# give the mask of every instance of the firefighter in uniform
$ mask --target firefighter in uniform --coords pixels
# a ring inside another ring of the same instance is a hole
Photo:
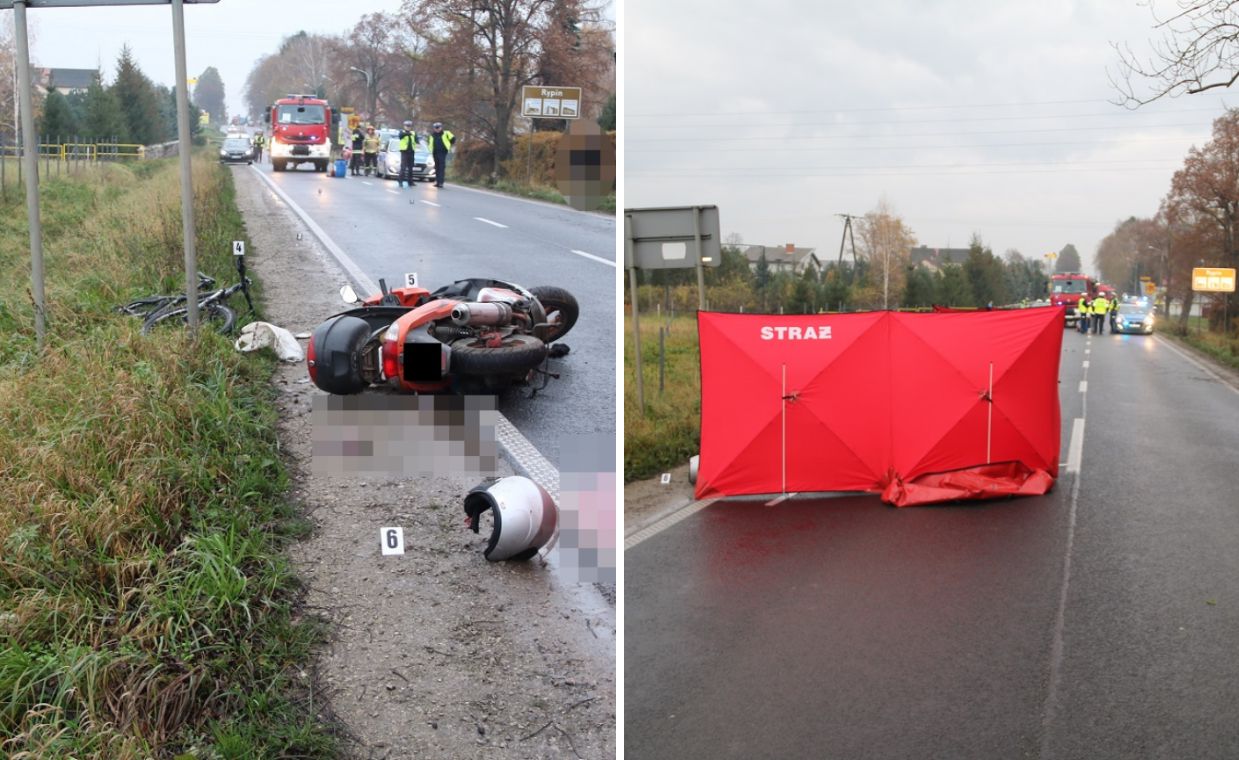
[[[453,133],[444,129],[441,122],[434,122],[430,139],[431,147],[435,163],[435,186],[441,189],[444,185],[444,181],[448,154],[451,150],[454,139]]]
[[[351,149],[350,166],[352,175],[356,176],[360,175],[361,171],[363,154],[363,145],[365,137],[365,133],[360,122],[352,129],[351,138]]]
[[[364,172],[368,176],[372,173],[377,173],[377,158],[381,145],[381,138],[376,133],[373,125],[369,125],[366,130],[366,134],[363,141],[364,165]]]

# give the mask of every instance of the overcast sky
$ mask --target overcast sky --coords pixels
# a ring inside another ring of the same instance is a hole
[[[1127,42],[1144,51],[1153,35],[1148,8],[1132,0],[1028,0],[1024,2],[885,0],[869,3],[766,0],[757,4],[723,4],[701,0],[626,0],[624,13],[625,207],[718,204],[723,234],[739,233],[748,244],[815,246],[832,261],[839,253],[843,213],[862,215],[885,199],[913,230],[918,241],[931,247],[966,247],[974,231],[999,255],[1012,247],[1033,258],[1074,243],[1089,270],[1098,244],[1120,218],[1154,215],[1189,147],[1209,140],[1212,120],[1239,99],[1239,89],[1166,100],[1130,112],[1111,103],[1118,95],[1106,76],[1118,61],[1110,42]]]
[[[185,4],[187,74],[193,78],[212,65],[219,71],[224,83],[229,114],[244,113],[243,90],[246,79],[258,59],[275,51],[283,38],[302,30],[313,33],[340,34],[350,29],[365,13],[398,11],[402,0],[221,0],[208,4]],[[142,70],[154,81],[171,87],[175,78],[170,5],[150,7],[66,8],[31,9],[27,14],[32,24],[32,57],[39,66],[58,68],[102,68],[110,81],[123,45],[129,44]]]

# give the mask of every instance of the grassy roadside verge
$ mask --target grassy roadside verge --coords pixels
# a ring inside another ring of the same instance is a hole
[[[449,181],[458,183],[470,187],[562,205],[568,205],[567,199],[556,189],[538,185],[528,185],[507,180],[501,180],[494,185],[483,182],[453,177],[448,177]],[[616,197],[613,193],[604,199],[598,211],[614,215],[616,207]]]
[[[626,482],[648,478],[685,463],[699,448],[700,412],[700,381],[696,316],[670,319],[670,331],[665,338],[664,390],[659,394],[659,321],[654,314],[641,315],[642,373],[646,404],[645,415],[641,415],[637,402],[635,356],[631,318],[627,313],[625,318],[624,389],[624,449]]]
[[[13,199],[0,216],[0,278],[14,285],[0,294],[0,476],[0,703],[0,754],[9,757],[207,758],[328,757],[333,742],[314,718],[313,694],[300,672],[320,631],[294,615],[296,585],[280,549],[299,525],[283,498],[287,480],[277,449],[270,360],[235,353],[228,340],[208,334],[193,345],[176,329],[143,338],[136,320],[111,313],[112,306],[151,291],[171,292],[183,283],[177,162],[160,160],[132,168],[116,165],[42,186],[50,343],[41,357],[34,351],[25,214]],[[199,266],[222,283],[235,281],[227,243],[245,237],[228,171],[200,158],[194,166]]]
[[[1228,336],[1215,332],[1211,332],[1206,329],[1205,320],[1193,317],[1186,330],[1180,330],[1176,323],[1161,333],[1200,351],[1213,360],[1232,369],[1239,370],[1239,332]]]

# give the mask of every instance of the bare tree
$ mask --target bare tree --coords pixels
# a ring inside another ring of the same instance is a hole
[[[330,50],[330,65],[337,92],[341,95],[357,92],[356,84],[364,85],[364,109],[371,120],[378,120],[381,113],[395,119],[398,110],[384,89],[390,78],[398,72],[403,57],[401,48],[400,21],[384,13],[365,14],[346,36],[333,41]]]
[[[291,93],[312,93],[327,97],[330,84],[328,51],[330,46],[328,37],[300,32],[284,39],[278,51],[259,60],[247,79],[245,87],[245,96],[251,115],[258,116],[278,98]]]
[[[871,286],[882,295],[883,309],[899,301],[898,295],[905,290],[907,266],[912,248],[916,243],[914,234],[886,199],[882,197],[877,207],[856,222],[856,234],[860,237],[862,254],[870,260],[870,266],[868,270]]]
[[[492,175],[498,176],[500,163],[511,156],[513,125],[522,86],[537,83],[541,69],[552,64],[557,76],[571,76],[571,62],[593,60],[600,35],[582,33],[584,24],[596,18],[599,12],[585,0],[406,0],[403,7],[415,32],[428,42],[422,66],[428,75],[423,111],[429,110],[434,117],[456,122],[494,147]]]
[[[1239,109],[1232,109],[1213,121],[1213,138],[1202,147],[1190,149],[1182,167],[1173,177],[1169,199],[1179,219],[1186,223],[1200,244],[1195,251],[1196,266],[1219,266],[1239,268]],[[1239,312],[1239,297],[1231,293],[1231,307]]]
[[[1119,57],[1118,71],[1109,75],[1120,96],[1118,103],[1133,108],[1169,96],[1200,93],[1217,88],[1228,88],[1239,79],[1239,4],[1233,0],[1174,0],[1171,11],[1163,14],[1154,9],[1154,0],[1147,0],[1154,27],[1163,36],[1151,42],[1151,50],[1143,55],[1137,54],[1128,43],[1112,43]]]

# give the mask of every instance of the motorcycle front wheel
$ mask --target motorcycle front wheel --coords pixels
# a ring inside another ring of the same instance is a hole
[[[579,316],[579,304],[573,295],[564,289],[552,286],[537,286],[529,289],[530,293],[535,296],[545,309],[548,317],[557,312],[558,316],[558,322],[554,327],[544,328],[539,332],[539,337],[547,344],[563,338],[575,324]]]

